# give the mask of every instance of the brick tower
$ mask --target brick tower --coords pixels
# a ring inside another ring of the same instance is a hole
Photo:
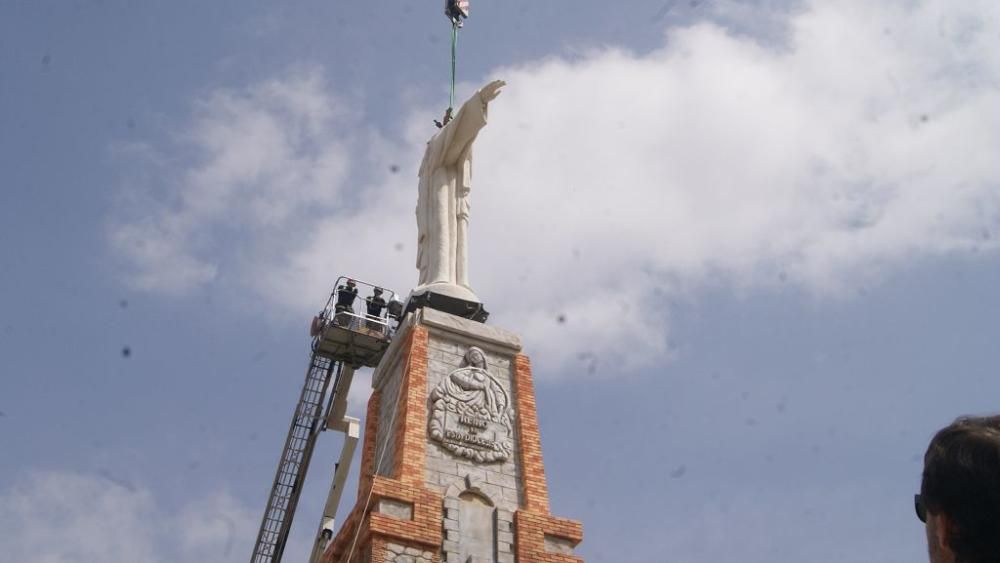
[[[542,457],[530,363],[521,352],[521,339],[511,332],[426,307],[407,315],[373,376],[373,390],[367,409],[357,503],[321,558],[324,563],[486,563],[583,562],[572,551],[582,539],[581,523],[551,515]]]

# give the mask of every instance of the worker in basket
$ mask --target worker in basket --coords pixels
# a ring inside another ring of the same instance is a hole
[[[354,281],[348,278],[346,285],[337,286],[337,300],[335,306],[335,310],[334,323],[340,326],[349,326],[355,300],[358,294],[358,290]]]
[[[376,287],[373,291],[373,295],[366,298],[367,312],[367,319],[366,324],[369,329],[383,332],[386,324],[381,321],[382,311],[386,308],[387,304],[386,300],[382,297],[383,289]]]

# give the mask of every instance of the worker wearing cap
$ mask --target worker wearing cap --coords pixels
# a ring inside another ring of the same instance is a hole
[[[379,330],[384,325],[373,319],[380,319],[382,315],[382,311],[386,308],[387,304],[386,300],[382,297],[383,289],[376,287],[373,291],[373,295],[366,298],[367,312],[369,320],[367,326],[372,329]]]
[[[345,285],[338,286],[337,291],[337,300],[335,306],[335,323],[342,326],[349,324],[349,319],[346,314],[338,319],[339,313],[343,312],[352,313],[354,303],[358,293],[355,281],[348,279]]]

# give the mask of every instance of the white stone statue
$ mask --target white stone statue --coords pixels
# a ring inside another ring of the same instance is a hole
[[[413,295],[428,291],[477,302],[477,298],[469,285],[468,272],[468,247],[467,238],[470,206],[472,146],[479,132],[486,124],[488,103],[497,97],[505,83],[499,80],[487,84],[462,105],[458,112],[428,143],[419,174],[419,191],[416,212],[418,229],[417,266],[419,273],[418,287],[413,290]]]

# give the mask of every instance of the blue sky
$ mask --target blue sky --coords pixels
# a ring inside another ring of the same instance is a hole
[[[553,512],[584,521],[587,561],[768,562],[912,562],[924,558],[923,531],[911,512],[923,449],[933,432],[960,414],[996,411],[1000,206],[1000,11],[992,2],[723,2],[517,2],[477,2],[460,40],[460,96],[496,77],[508,82],[477,145],[470,258],[473,286],[492,312],[491,322],[522,334],[533,360]],[[6,2],[0,8],[0,518],[12,561],[246,561],[308,357],[308,321],[339,275],[355,275],[405,292],[415,283],[413,210],[418,160],[447,99],[448,25],[438,6],[396,1],[370,10],[329,2],[134,3],[128,2]],[[305,558],[340,438],[323,436],[297,519],[289,557]],[[353,388],[351,413],[361,416],[368,385],[363,373]]]

